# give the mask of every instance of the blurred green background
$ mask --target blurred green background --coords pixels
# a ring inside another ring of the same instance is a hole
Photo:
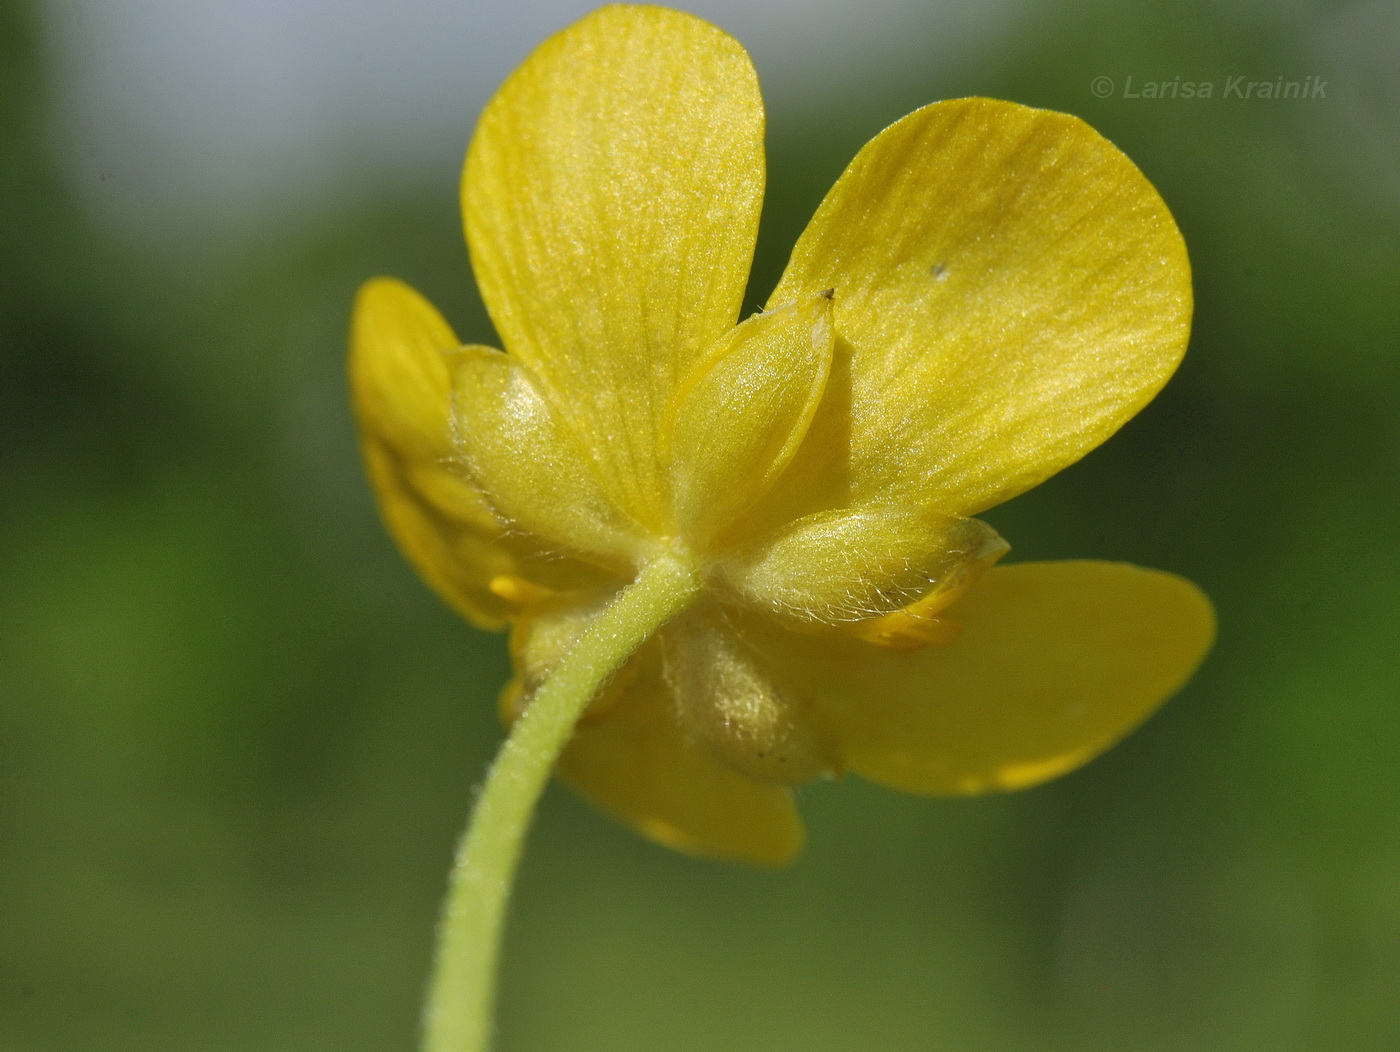
[[[761,301],[816,202],[858,147],[886,123],[931,99],[981,93],[1079,113],[1128,151],[1172,206],[1192,251],[1199,302],[1191,352],[1179,375],[1149,409],[1080,465],[987,517],[1014,543],[1013,558],[1104,557],[1175,570],[1200,582],[1219,604],[1220,643],[1191,686],[1121,747],[1068,778],[1019,796],[966,800],[911,799],[849,779],[800,792],[811,844],[796,866],[774,875],[696,861],[648,845],[552,787],[533,833],[509,931],[500,1026],[502,1052],[755,1049],[768,1052],[1389,1050],[1400,1047],[1400,72],[1400,9],[1389,3],[1203,3],[918,6],[894,0],[836,18],[837,5],[787,0],[741,18],[719,3],[696,9],[751,40],[761,76],[773,55],[769,197],[751,299]],[[500,737],[492,699],[508,672],[502,639],[463,626],[421,586],[382,533],[360,474],[342,375],[347,309],[359,281],[390,272],[422,288],[470,340],[492,336],[469,277],[456,211],[457,164],[485,92],[542,36],[584,10],[562,2],[522,10],[464,4],[462,19],[509,30],[448,45],[483,80],[461,99],[420,91],[423,106],[456,115],[421,135],[384,108],[376,70],[415,62],[412,3],[374,32],[384,63],[341,65],[333,94],[350,116],[315,141],[317,98],[266,99],[268,120],[296,104],[311,115],[281,154],[260,154],[221,134],[216,110],[306,64],[293,46],[245,57],[218,24],[204,38],[238,79],[197,92],[142,74],[148,26],[118,27],[124,12],[182,19],[166,44],[193,77],[210,64],[186,46],[193,4],[5,3],[0,3],[0,1050],[23,1052],[411,1050],[443,877],[474,786]],[[1269,101],[1220,98],[1231,76],[1326,80],[1326,98]],[[1127,79],[1214,81],[1211,100],[1125,98]],[[286,25],[332,11],[334,4],[286,3]],[[336,18],[383,18],[390,5],[358,0]],[[102,106],[156,114],[128,128]],[[92,80],[95,55],[121,75]]]

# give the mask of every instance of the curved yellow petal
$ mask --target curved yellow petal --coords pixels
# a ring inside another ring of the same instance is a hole
[[[481,629],[498,630],[504,627],[515,606],[490,589],[492,579],[517,573],[516,562],[497,541],[500,531],[483,502],[478,509],[488,520],[480,524],[463,515],[446,516],[424,496],[425,488],[410,481],[415,473],[383,443],[368,437],[361,442],[366,471],[387,529],[408,561],[431,588],[459,614]]]
[[[506,522],[564,550],[596,558],[621,570],[645,555],[646,540],[641,530],[609,499],[588,456],[569,427],[547,401],[529,371],[503,353],[485,348],[468,348],[460,352],[455,370],[454,440],[465,467],[493,507]]]
[[[768,491],[799,447],[822,395],[830,367],[833,345],[830,294],[819,294],[746,320],[715,345],[680,388],[661,441],[671,470],[672,499],[678,528],[693,542],[703,542]]]
[[[437,310],[410,286],[393,278],[376,278],[364,283],[357,295],[352,312],[349,369],[352,403],[362,432],[379,440],[407,460],[422,463],[446,461],[453,453],[449,421],[452,365],[463,345]]]
[[[451,607],[478,627],[498,630],[519,607],[508,592],[492,586],[493,581],[518,578],[568,588],[584,587],[596,580],[599,572],[511,537],[459,465],[450,423],[452,371],[465,355],[491,353],[482,348],[463,348],[440,314],[414,290],[395,279],[379,278],[366,283],[358,294],[352,315],[349,379],[367,473],[386,527],[417,572]]]
[[[1151,184],[1119,150],[1076,117],[989,99],[967,99],[930,104],[890,126],[863,148],[826,197],[800,239],[771,303],[834,286],[836,329],[851,353],[848,401],[831,409],[849,423],[850,483],[854,502],[876,498],[934,504],[946,512],[971,515],[1028,489],[1098,445],[1150,400],[1175,369],[1186,347],[1192,303],[1187,253],[1171,215]]]
[[[384,521],[404,554],[427,583],[460,614],[481,628],[501,628],[512,607],[489,589],[491,578],[516,571],[516,560],[497,542],[503,529],[479,494],[450,467],[453,451],[449,421],[452,362],[461,352],[460,342],[440,314],[414,290],[396,279],[380,278],[366,283],[359,292],[352,313],[349,379],[367,472]]]
[[[700,353],[737,321],[759,219],[763,180],[763,111],[755,74],[744,50],[723,32],[695,17],[657,7],[616,5],[603,8],[546,41],[507,81],[483,113],[469,150],[461,188],[471,259],[485,303],[508,351],[532,371],[590,449],[611,487],[624,494],[628,511],[651,528],[663,525],[664,477],[654,443],[676,385]]]
[[[766,543],[717,565],[719,579],[746,601],[789,621],[827,625],[858,622],[890,614],[920,602],[930,615],[946,604],[1010,548],[990,526],[979,520],[946,515],[929,508],[881,505],[819,513],[799,519]]]
[[[1193,584],[1175,575],[1124,564],[1082,561],[1021,564],[994,568],[950,610],[963,627],[956,643],[902,652],[847,640],[817,639],[755,625],[750,637],[780,673],[811,695],[848,769],[869,779],[907,792],[960,794],[1023,788],[1066,773],[1098,755],[1137,726],[1191,676],[1214,640],[1214,614],[1209,600]]]

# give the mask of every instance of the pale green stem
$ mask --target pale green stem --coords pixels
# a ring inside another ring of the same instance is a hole
[[[647,565],[633,584],[604,609],[536,692],[500,749],[483,786],[457,852],[439,932],[435,968],[425,1013],[423,1052],[484,1052],[489,1047],[503,921],[516,869],[535,805],[573,728],[600,686],[649,636],[688,605],[700,591],[696,570],[678,559],[663,557]]]

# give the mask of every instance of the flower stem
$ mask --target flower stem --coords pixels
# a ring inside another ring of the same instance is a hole
[[[456,856],[439,930],[436,962],[425,1013],[423,1052],[485,1052],[489,1046],[503,921],[522,847],[536,804],[577,721],[603,682],[654,632],[687,606],[699,592],[699,578],[693,567],[670,557],[654,560],[599,615],[538,690],[504,742],[486,778]]]

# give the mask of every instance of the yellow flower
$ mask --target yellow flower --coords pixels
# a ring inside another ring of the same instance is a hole
[[[1077,118],[983,98],[934,103],[896,122],[864,147],[822,203],[761,314],[738,321],[762,203],[764,115],[753,68],[739,44],[698,18],[655,7],[610,6],[543,43],[485,108],[468,154],[461,188],[467,240],[483,298],[508,353],[462,343],[426,300],[391,278],[368,282],[355,305],[350,373],[368,470],[389,528],[423,577],[468,620],[488,629],[511,624],[516,678],[502,700],[509,721],[602,605],[654,558],[677,558],[704,572],[705,595],[643,647],[594,700],[559,763],[559,775],[592,802],[660,842],[686,850],[776,865],[793,857],[804,838],[789,786],[847,771],[911,793],[971,793],[1027,787],[1077,767],[1125,735],[1190,676],[1214,637],[1211,604],[1191,583],[1165,573],[1100,561],[992,566],[1008,545],[974,515],[1028,489],[1096,447],[1150,400],[1180,362],[1192,309],[1187,255],[1172,218],[1152,186],[1124,155]]]

